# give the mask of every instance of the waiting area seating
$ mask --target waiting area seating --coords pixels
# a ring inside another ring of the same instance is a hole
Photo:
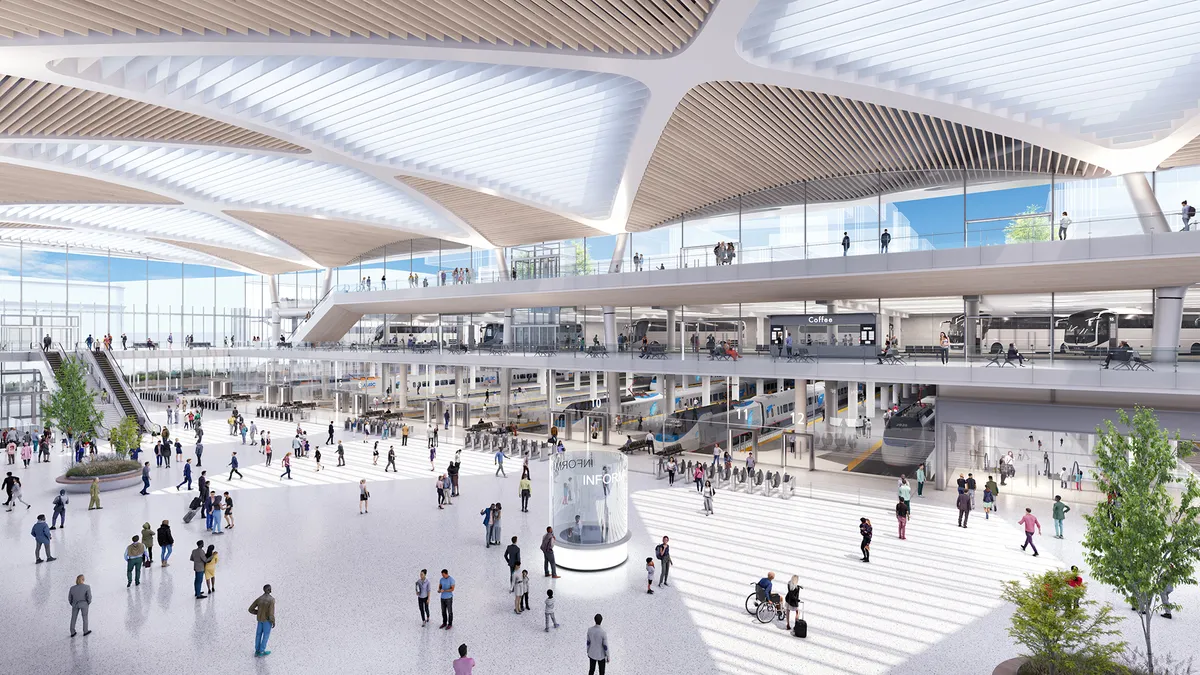
[[[540,356],[552,356],[557,353],[557,349],[552,345],[540,345],[535,348],[535,355]]]
[[[658,359],[665,360],[667,356],[665,347],[657,342],[646,346],[640,358],[651,359]]]
[[[644,450],[652,454],[654,446],[653,441],[643,438],[635,440],[631,435],[621,447],[620,445],[620,450],[625,453],[632,453]]]
[[[791,354],[786,355],[786,359],[788,363],[816,363],[816,359],[811,354],[809,350],[805,347],[800,347],[798,348],[794,348]]]
[[[610,354],[604,345],[592,345],[587,348],[586,352],[589,357],[606,357]]]
[[[1113,364],[1112,368],[1115,370],[1144,370],[1153,371],[1153,369],[1136,351],[1120,349],[1112,351],[1109,355]]]

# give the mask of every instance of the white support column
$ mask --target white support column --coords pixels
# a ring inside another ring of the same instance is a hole
[[[603,306],[602,310],[603,314],[604,344],[611,351],[615,351],[617,343],[617,335],[615,323],[615,306]]]
[[[598,398],[599,392],[599,373],[596,371],[590,371],[589,381],[590,385],[589,390],[590,399],[594,401]]]
[[[515,344],[513,324],[513,308],[507,308],[504,310],[503,321],[503,344],[507,345],[511,345]]]
[[[765,394],[765,380],[762,378],[757,378],[755,381],[755,396],[761,396]]]
[[[664,414],[668,416],[672,415],[675,411],[676,386],[674,374],[662,376],[664,383],[664,390],[663,394],[664,402]]]
[[[876,383],[872,381],[868,381],[866,384],[866,394],[863,406],[863,414],[869,417],[873,417],[876,409]]]
[[[900,400],[900,385],[896,384],[892,384],[890,387],[891,397],[891,401],[892,405],[898,405]]]
[[[581,371],[577,369],[574,373],[574,389],[577,393],[581,388]]]
[[[507,423],[509,416],[509,410],[512,402],[511,379],[511,368],[500,368],[498,371],[498,378],[500,381],[500,394],[499,398],[500,416],[501,421]]]
[[[469,374],[469,390],[473,392],[476,388],[476,383],[478,367],[476,366],[471,366]]]
[[[677,340],[676,321],[677,310],[668,308],[666,311],[666,318],[667,338],[666,349],[668,353],[673,352],[676,347]]]
[[[616,386],[616,377],[606,377],[607,386],[607,422],[603,425],[602,444],[609,445],[611,441],[611,432],[616,429],[616,425],[620,414],[620,392]]]
[[[1173,363],[1177,362],[1183,310],[1183,303],[1187,290],[1187,286],[1155,288],[1154,321],[1152,331],[1152,360],[1161,363]]]
[[[838,382],[826,379],[823,383],[824,393],[824,412],[823,417],[825,433],[832,433],[833,431],[831,420],[835,419],[838,411],[837,386]]]
[[[501,280],[511,280],[512,278],[505,251],[501,246],[494,249],[499,269],[498,274]]]
[[[793,417],[796,431],[803,433],[807,431],[807,387],[808,381],[804,379],[796,379],[794,391],[794,404]]]
[[[334,268],[326,268],[325,271],[322,284],[322,297],[330,292],[332,287],[332,281],[334,272]]]
[[[402,409],[408,407],[408,394],[409,364],[400,364],[396,385],[397,396],[396,399],[397,407]]]
[[[785,380],[782,378],[778,378],[776,381],[776,392],[780,392],[784,391],[785,384]]]
[[[740,400],[740,376],[734,376],[726,379],[730,386],[727,390],[727,399],[732,405],[732,403]]]
[[[556,391],[555,370],[549,369],[545,387],[547,415],[547,427],[555,426],[555,413],[556,399],[557,395]]]
[[[1124,182],[1143,232],[1147,234],[1153,233],[1170,232],[1172,229],[1160,207],[1145,173],[1137,172],[1122,175]],[[1180,221],[1180,228],[1184,225]]]
[[[711,376],[702,376],[701,385],[702,405],[706,406],[711,404]]]
[[[269,278],[269,287],[271,307],[270,308],[270,317],[271,335],[267,344],[274,344],[280,336],[280,326],[281,322],[280,309],[280,305],[277,276],[271,275]]]
[[[455,382],[453,393],[455,398],[461,398],[468,395],[468,389],[465,385],[465,383],[467,368],[463,366],[457,366],[454,368]]]

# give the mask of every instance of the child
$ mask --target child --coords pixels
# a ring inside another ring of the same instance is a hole
[[[548,632],[552,623],[555,629],[559,628],[555,615],[555,607],[554,592],[551,588],[546,591],[545,610],[545,632]]]
[[[528,570],[521,570],[522,606],[523,611],[531,609],[529,601],[529,587]]]
[[[647,587],[646,594],[653,594],[652,586],[655,576],[655,568],[653,558],[650,557],[646,558],[647,582]]]
[[[990,519],[990,513],[993,509],[994,500],[994,496],[990,488],[985,488],[983,499],[985,515],[985,520]]]

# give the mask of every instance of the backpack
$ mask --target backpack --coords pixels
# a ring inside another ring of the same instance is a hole
[[[53,505],[58,508],[63,507],[63,501],[61,496],[56,496],[53,501]]]
[[[1188,207],[1187,214],[1189,219],[1195,217],[1196,213],[1196,208],[1190,204]]]
[[[788,591],[785,598],[787,603],[790,605],[798,605],[799,601],[799,586]]]
[[[655,547],[655,554],[656,558],[660,560],[663,558],[664,550],[664,544],[660,544]]]

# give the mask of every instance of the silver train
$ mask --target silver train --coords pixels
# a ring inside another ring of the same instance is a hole
[[[884,430],[880,456],[885,464],[895,467],[915,467],[922,463],[926,462],[934,447],[935,429],[934,425],[936,396],[926,396],[900,409],[888,422]]]

